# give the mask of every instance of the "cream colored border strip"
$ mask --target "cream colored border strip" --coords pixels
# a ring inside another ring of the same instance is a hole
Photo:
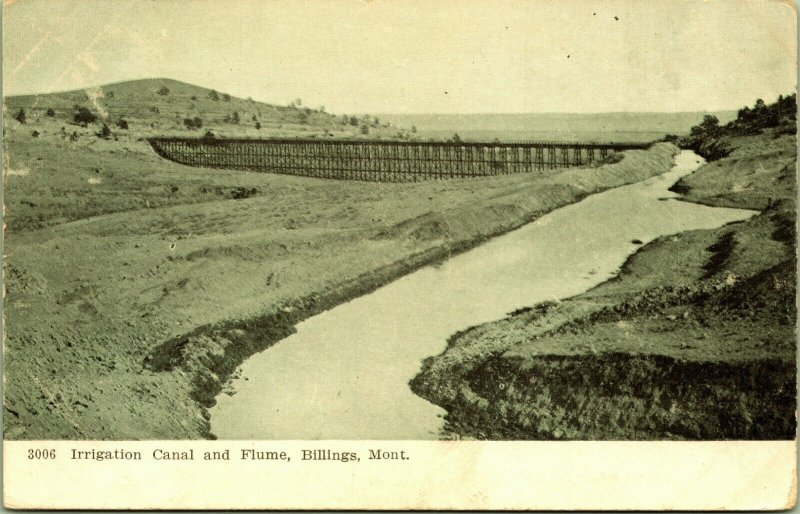
[[[796,443],[792,441],[760,442],[524,442],[211,441],[90,442],[6,441],[4,445],[4,504],[10,508],[107,509],[243,509],[247,508],[310,509],[666,509],[695,510],[720,509],[752,510],[791,508],[796,494]],[[73,451],[116,451],[141,452],[142,461],[71,459]],[[239,460],[243,449],[286,453],[290,461]],[[302,450],[323,451],[316,456],[335,456],[334,452],[356,454],[360,461],[302,460]],[[194,461],[155,460],[152,453],[156,451],[193,452]],[[405,453],[409,460],[369,460],[370,449]],[[204,451],[230,452],[230,461],[203,461]],[[35,450],[55,450],[56,459],[28,459]]]

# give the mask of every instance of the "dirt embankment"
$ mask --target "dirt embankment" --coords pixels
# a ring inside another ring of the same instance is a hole
[[[101,152],[86,161],[77,150],[53,159],[61,143],[44,139],[16,148],[11,140],[12,167],[33,169],[29,175],[8,177],[14,198],[45,196],[55,202],[30,206],[30,214],[54,222],[63,205],[69,205],[71,221],[36,230],[20,228],[7,234],[5,436],[13,439],[80,438],[105,439],[190,438],[209,437],[206,406],[211,405],[229,375],[247,357],[291,333],[297,321],[382,285],[420,266],[440,260],[600,190],[638,181],[669,170],[677,148],[662,143],[646,151],[629,151],[621,162],[593,168],[556,170],[538,174],[411,184],[374,184],[187,168],[134,155]],[[221,188],[256,187],[260,194],[247,199],[170,198],[170,205],[144,208],[153,186],[161,196],[196,190],[209,181]],[[110,208],[98,213],[95,206],[69,203],[76,190]],[[119,212],[112,208],[127,200],[139,207]],[[99,185],[86,180],[96,175],[104,178]],[[48,168],[50,162],[59,162],[64,169]],[[165,192],[159,184],[173,184]]]
[[[729,158],[704,167],[678,183],[689,200],[715,205],[764,209],[751,220],[711,230],[694,231],[655,240],[630,258],[618,277],[584,294],[559,303],[547,303],[514,312],[505,319],[472,328],[453,336],[443,354],[428,359],[411,384],[414,392],[446,409],[447,435],[454,438],[525,439],[790,439],[795,434],[795,247],[795,137],[785,136],[775,139],[768,135],[746,138]]]

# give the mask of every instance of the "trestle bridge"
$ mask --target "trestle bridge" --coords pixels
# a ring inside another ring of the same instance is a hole
[[[361,140],[273,139],[188,138],[175,137],[154,137],[147,140],[160,156],[179,163],[192,166],[257,171],[322,178],[387,182],[402,182],[449,178],[490,176],[531,172],[593,163],[606,158],[610,153],[650,147],[650,143],[485,142],[440,142]]]

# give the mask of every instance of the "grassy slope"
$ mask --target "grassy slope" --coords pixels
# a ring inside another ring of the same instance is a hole
[[[453,336],[445,353],[429,360],[411,385],[417,393],[448,409],[447,422],[452,436],[498,439],[641,439],[790,438],[794,436],[795,284],[795,243],[794,239],[796,142],[792,135],[774,139],[770,133],[737,140],[738,149],[729,157],[704,167],[677,184],[690,200],[716,205],[765,209],[753,220],[712,230],[690,232],[654,241],[628,260],[621,275],[589,292],[556,305],[544,304]]]
[[[416,267],[510,229],[594,191],[643,179],[669,169],[675,149],[671,144],[629,153],[621,163],[597,168],[563,170],[545,174],[410,184],[374,184],[184,167],[156,158],[139,137],[159,129],[135,129],[138,123],[131,115],[131,133],[106,142],[95,137],[91,126],[74,143],[59,136],[64,119],[47,120],[43,110],[62,101],[71,114],[72,99],[36,98],[37,111],[24,126],[6,117],[7,137],[5,275],[6,279],[5,424],[7,438],[191,438],[206,435],[205,409],[228,375],[244,358],[288,332],[297,320],[388,281]],[[146,101],[127,99],[128,106],[164,100],[153,95],[156,84],[145,86]],[[115,117],[113,103],[126,98],[125,87],[116,92],[107,109]],[[170,82],[170,96],[195,94]],[[235,199],[240,190],[255,191],[249,198]],[[161,116],[149,123],[171,124]],[[13,97],[8,103],[32,101]],[[324,131],[325,119],[314,125]]]
[[[92,90],[67,92],[46,95],[9,97],[4,100],[5,167],[11,177],[26,176],[24,180],[6,179],[6,222],[11,232],[50,225],[106,213],[230,199],[243,193],[252,196],[263,195],[263,176],[252,174],[228,174],[200,169],[188,173],[179,165],[166,163],[154,154],[144,138],[154,135],[200,136],[208,127],[221,136],[263,137],[280,136],[327,137],[354,137],[358,127],[345,125],[334,115],[313,111],[301,122],[302,110],[265,104],[233,97],[229,102],[211,100],[207,89],[167,79],[155,79],[119,83]],[[75,105],[89,108],[100,117],[97,123],[84,128],[72,122]],[[182,119],[200,116],[205,124],[201,131],[188,130],[183,125]],[[372,128],[369,137],[389,137],[397,131],[395,127]],[[113,130],[113,140],[96,137],[104,120]],[[224,117],[235,111],[242,117],[239,124],[224,123]],[[26,113],[26,124],[21,124],[11,118],[22,107]],[[115,124],[121,117],[129,122],[129,130],[118,129]],[[163,85],[169,88],[166,97],[156,93]],[[262,125],[260,130],[255,129],[254,114]],[[55,110],[55,117],[46,116],[47,109]]]

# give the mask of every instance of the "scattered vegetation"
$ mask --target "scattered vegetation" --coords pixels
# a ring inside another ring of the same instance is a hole
[[[672,142],[685,149],[691,149],[709,161],[714,161],[730,155],[732,148],[729,141],[731,137],[761,134],[766,129],[776,129],[775,137],[785,133],[796,133],[796,114],[797,110],[796,93],[786,96],[781,95],[775,103],[767,105],[762,99],[758,99],[753,108],[745,107],[739,110],[736,119],[723,126],[719,124],[718,117],[711,115],[705,115],[701,123],[691,128],[689,135],[682,137],[671,135],[665,137],[666,141]]]
[[[26,123],[26,114],[24,110],[25,109],[20,108],[18,112],[14,115],[14,119],[18,121],[19,123],[24,124]]]
[[[46,116],[51,118],[55,117],[55,113],[54,109],[50,108],[48,108],[46,112]]]
[[[169,95],[170,91],[168,87],[164,86],[163,86],[157,91],[158,95],[165,96]]]

